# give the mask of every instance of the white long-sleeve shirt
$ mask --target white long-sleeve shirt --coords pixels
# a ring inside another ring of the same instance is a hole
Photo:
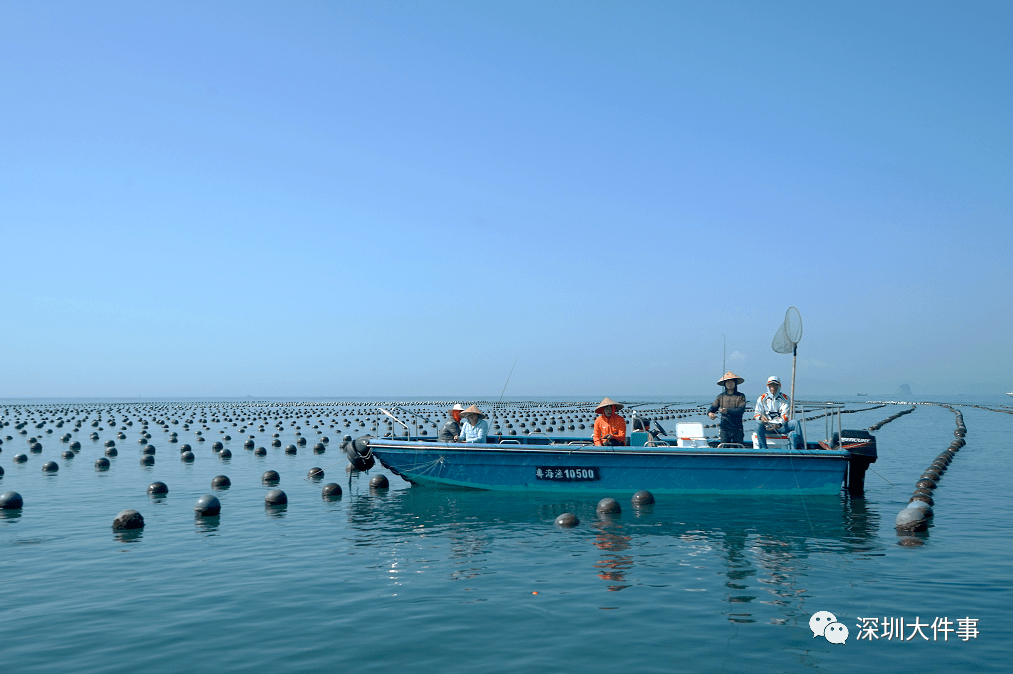
[[[784,393],[779,391],[776,396],[772,396],[769,391],[762,394],[757,401],[754,412],[754,419],[759,420],[762,415],[766,416],[772,423],[781,424],[788,419],[789,414],[790,401]]]

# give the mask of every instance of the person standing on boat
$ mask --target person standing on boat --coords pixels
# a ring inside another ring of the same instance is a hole
[[[463,405],[459,404],[455,404],[450,411],[451,418],[447,421],[441,429],[438,438],[440,442],[458,442],[461,435],[461,423],[462,413],[465,409]]]
[[[791,446],[797,449],[803,449],[800,424],[798,420],[791,420],[789,411],[790,405],[789,399],[780,390],[781,384],[777,376],[770,376],[767,383],[768,391],[762,394],[757,401],[754,412],[754,417],[756,421],[756,431],[759,448],[763,449],[767,448],[766,432],[783,433],[787,432]]]
[[[720,433],[720,443],[731,443],[744,444],[744,435],[742,418],[746,408],[746,397],[736,389],[738,385],[744,383],[744,379],[729,371],[716,383],[720,386],[725,386],[725,391],[717,397],[708,410],[708,416],[711,420],[716,418],[716,413],[720,413],[721,419],[719,423]]]
[[[489,427],[486,414],[482,413],[476,405],[472,405],[462,412],[463,421],[461,425],[461,441],[468,443],[485,443],[488,435]]]
[[[606,397],[595,409],[596,414],[599,414],[594,423],[593,441],[595,445],[604,446],[624,446],[626,442],[626,423],[624,418],[617,413],[624,406]]]

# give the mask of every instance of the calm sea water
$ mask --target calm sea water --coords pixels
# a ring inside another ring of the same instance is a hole
[[[180,430],[181,441],[195,445],[196,462],[184,465],[160,428],[152,425],[156,465],[141,467],[136,423],[107,473],[92,466],[115,429],[106,428],[94,443],[87,425],[75,435],[84,447],[74,460],[60,459],[62,428],[41,437],[45,449],[22,464],[12,463],[13,454],[27,451],[26,437],[4,428],[0,491],[17,490],[27,502],[20,514],[0,517],[0,669],[4,672],[182,672],[191,670],[281,672],[443,670],[478,672],[673,672],[1010,671],[1013,549],[1008,461],[1013,416],[962,406],[969,436],[936,491],[935,521],[919,547],[899,546],[893,523],[923,469],[953,440],[954,414],[945,408],[922,406],[878,431],[880,458],[868,475],[866,497],[661,497],[653,510],[636,512],[624,501],[624,513],[606,520],[595,515],[596,495],[580,498],[416,489],[392,475],[388,491],[370,491],[367,475],[348,477],[337,443],[345,429],[324,429],[332,444],[323,456],[302,447],[294,457],[272,447],[264,458],[245,451],[232,424],[213,424],[201,446]],[[860,618],[898,618],[930,625],[935,618],[976,620],[976,638],[929,638],[858,640]],[[813,637],[808,620],[816,611],[831,611],[851,632],[844,645]],[[264,509],[261,473],[277,469],[290,503],[281,512]],[[147,524],[138,536],[115,535],[110,526],[115,514],[128,507],[141,511]],[[195,520],[192,504],[208,492],[220,497],[223,515],[213,520]],[[312,465],[345,489],[339,501],[323,501],[319,483],[304,478]],[[904,408],[900,405],[849,415],[845,428],[864,428]],[[933,399],[952,404],[1009,405],[1007,395]],[[222,462],[209,447],[227,426],[233,459]],[[552,520],[565,510],[578,514],[582,524],[571,530],[556,529]],[[166,498],[148,498],[146,486],[157,479],[170,486]],[[218,473],[230,476],[232,488],[214,493],[209,482]],[[46,459],[61,464],[56,475],[41,472]],[[286,445],[296,438],[288,428],[281,438]],[[270,435],[253,430],[265,446]]]

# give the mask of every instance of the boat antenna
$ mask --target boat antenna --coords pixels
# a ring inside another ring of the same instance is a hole
[[[519,353],[512,366],[505,383],[499,399],[498,404],[501,403],[507,386],[514,370],[516,363],[519,358]]]
[[[801,318],[797,309],[793,306],[786,311],[784,322],[776,333],[772,342],[772,347],[775,352],[785,354],[791,353],[793,355],[790,408],[790,418],[794,418],[795,411],[794,406],[794,396],[797,350],[797,346],[801,339],[803,330]]]
[[[724,333],[722,333],[723,341],[723,362],[721,374],[718,376],[723,377],[726,371],[726,338]]]

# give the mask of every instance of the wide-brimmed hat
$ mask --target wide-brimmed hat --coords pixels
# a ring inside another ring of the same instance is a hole
[[[744,379],[730,371],[729,371],[716,383],[720,386],[723,386],[726,381],[730,380],[734,380],[737,385],[744,383]]]
[[[624,405],[616,402],[606,396],[599,405],[595,409],[595,414],[600,414],[600,410],[604,407],[608,406],[612,406],[614,412],[617,412],[624,407]]]
[[[486,414],[481,412],[477,406],[473,404],[462,412],[462,416],[470,414],[476,414],[483,418],[488,418]]]
[[[773,383],[777,383],[780,387],[781,383],[779,379],[776,375],[775,375],[768,377],[767,384],[768,386]]]
[[[464,412],[465,408],[462,404],[459,403],[454,405],[451,409],[451,411],[460,411]]]

